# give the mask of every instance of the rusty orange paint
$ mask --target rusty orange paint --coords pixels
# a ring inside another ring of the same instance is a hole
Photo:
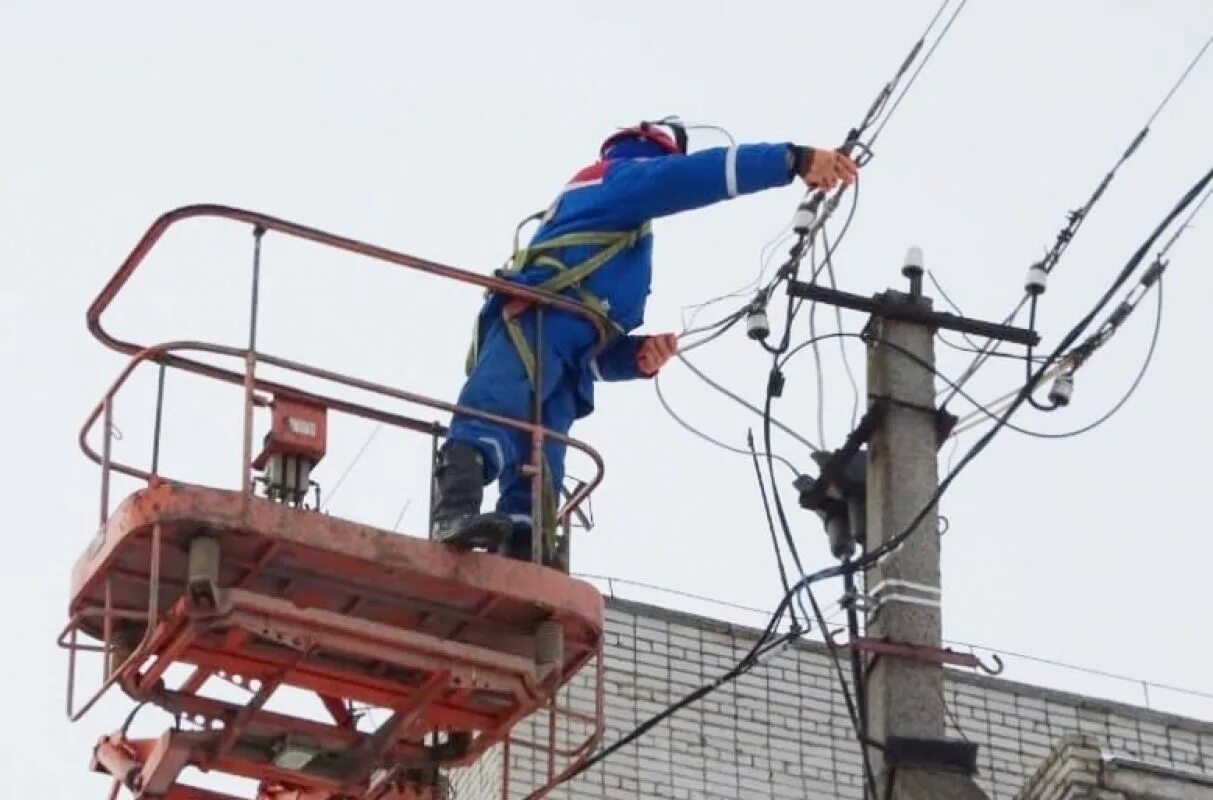
[[[170,733],[161,739],[135,744],[109,737],[97,749],[97,767],[111,774],[131,772],[134,764],[164,797],[176,797],[176,774],[189,765],[268,782],[262,798],[369,796],[369,753],[376,767],[466,766],[507,738],[516,722],[550,705],[553,697],[590,659],[601,657],[604,602],[596,588],[559,571],[490,554],[461,552],[430,540],[401,535],[230,491],[162,481],[125,499],[74,567],[70,611],[78,631],[98,639],[112,631],[116,641],[144,642],[146,650],[126,659],[116,680],[131,697],[221,729]],[[264,709],[270,691],[282,684],[322,695],[331,711],[362,704],[397,710],[391,725],[370,734],[342,719],[333,724]],[[256,754],[287,735],[303,735],[323,744],[326,752],[357,762],[346,779],[323,773],[286,769]],[[189,589],[188,554],[193,537],[215,537],[220,548],[219,578],[200,605]],[[535,634],[543,621],[558,621],[564,633],[564,661],[552,669],[535,663]],[[253,692],[244,704],[225,703],[197,694],[217,674]],[[427,732],[468,731],[467,747],[439,754],[422,746]],[[120,611],[147,606],[151,585],[158,587],[152,625]],[[173,664],[189,665],[194,671],[175,689],[164,681]],[[384,797],[405,798],[426,788],[406,780]]]

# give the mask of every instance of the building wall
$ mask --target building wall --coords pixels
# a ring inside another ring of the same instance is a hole
[[[862,766],[832,661],[822,644],[800,643],[789,647],[758,668],[693,705],[549,796],[564,799],[668,798],[672,800],[862,798]],[[1121,704],[950,670],[944,691],[951,718],[948,735],[979,743],[979,783],[991,798],[1013,799],[1063,736],[1080,734],[1100,744],[1105,753],[1213,777],[1213,725]],[[605,673],[606,743],[612,743],[644,720],[731,668],[758,638],[756,630],[622,600],[608,602]],[[494,800],[500,797],[502,753],[496,752],[480,764],[451,776],[458,800]],[[524,748],[510,748],[510,797],[524,797],[543,782],[549,761]],[[586,712],[594,709],[593,669],[586,669],[575,679],[561,701]],[[545,715],[519,725],[516,736],[547,741]],[[557,744],[568,748],[586,728],[570,732],[557,728]]]

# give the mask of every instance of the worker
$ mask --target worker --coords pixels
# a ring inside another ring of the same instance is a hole
[[[594,382],[652,378],[677,351],[675,334],[639,335],[651,282],[653,239],[649,229],[651,220],[787,184],[799,177],[810,187],[827,191],[856,179],[857,167],[849,157],[835,151],[790,144],[752,144],[706,149],[688,154],[686,129],[675,121],[645,122],[614,133],[601,144],[598,161],[578,172],[539,218],[542,222],[525,249],[516,249],[511,269],[498,274],[513,282],[562,294],[587,305],[606,319],[611,337],[600,351],[596,329],[582,316],[548,306],[539,311],[533,304],[490,292],[478,315],[467,379],[457,399],[459,406],[521,421],[534,419],[533,379],[537,376],[543,426],[566,435],[574,421],[594,411]],[[532,504],[531,477],[523,471],[531,462],[532,442],[525,432],[471,415],[455,413],[436,464],[431,536],[437,540],[464,548],[480,547],[526,561],[531,558]],[[546,497],[553,498],[563,480],[565,445],[546,437],[544,450]],[[495,512],[480,513],[484,486],[496,480],[501,492]],[[535,335],[541,313],[541,336]]]

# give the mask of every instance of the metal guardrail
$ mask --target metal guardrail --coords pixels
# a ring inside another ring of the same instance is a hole
[[[110,470],[147,481],[159,476],[159,436],[163,402],[163,370],[172,367],[245,388],[241,483],[245,495],[251,494],[253,408],[261,403],[258,391],[321,403],[328,408],[378,422],[439,437],[447,433],[444,426],[258,378],[256,365],[260,363],[434,409],[488,420],[526,434],[532,441],[531,462],[523,469],[533,477],[533,523],[536,535],[545,528],[544,505],[542,501],[543,443],[548,436],[586,454],[595,464],[596,473],[573,491],[567,502],[558,510],[554,525],[563,526],[567,538],[571,516],[603,479],[605,468],[601,456],[590,445],[544,428],[537,403],[532,421],[502,417],[258,351],[256,347],[262,238],[269,231],[496,292],[535,303],[540,332],[543,309],[556,309],[578,315],[595,329],[599,348],[607,341],[607,320],[575,300],[442,264],[259,213],[220,205],[192,205],[170,211],[155,220],[91,304],[86,315],[89,330],[103,345],[133,358],[89,416],[79,436],[83,452],[102,467],[101,520],[108,516]],[[197,341],[181,341],[146,347],[111,335],[102,324],[102,316],[157,243],[172,226],[188,219],[209,217],[246,224],[252,227],[254,246],[248,347],[240,348]],[[111,460],[114,397],[139,364],[152,360],[161,366],[151,470],[143,470]],[[244,370],[231,370],[178,354],[183,351],[220,355],[244,361]],[[99,418],[104,418],[104,438],[100,454],[87,445],[88,433]],[[533,559],[540,559],[542,543],[540,535],[533,536]]]

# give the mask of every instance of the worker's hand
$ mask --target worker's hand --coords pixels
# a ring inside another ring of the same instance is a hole
[[[636,359],[638,371],[645,376],[653,376],[674,356],[678,348],[678,337],[674,334],[659,334],[661,335],[648,336],[638,349]]]
[[[828,192],[832,191],[838,184],[849,185],[857,178],[858,167],[850,157],[833,150],[811,148],[809,155],[807,168],[802,171],[800,177],[809,187]]]

